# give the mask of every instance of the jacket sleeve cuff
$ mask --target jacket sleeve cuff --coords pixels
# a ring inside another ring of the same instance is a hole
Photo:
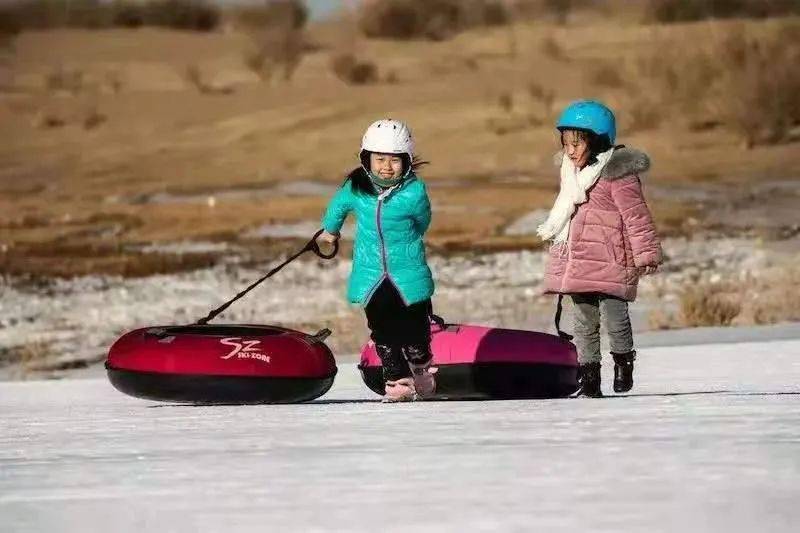
[[[663,255],[661,247],[660,247],[645,250],[639,253],[634,255],[634,263],[636,267],[657,266],[663,262]]]
[[[322,228],[329,233],[334,234],[339,233],[344,222],[337,223],[336,221],[332,221],[327,219],[323,219],[322,224]]]

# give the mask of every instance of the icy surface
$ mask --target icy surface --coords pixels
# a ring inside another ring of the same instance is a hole
[[[408,532],[477,531],[795,531],[800,518],[800,340],[780,340],[769,342],[650,348],[641,349],[635,392],[626,398],[488,402],[438,402],[397,405],[383,405],[362,385],[354,367],[342,364],[335,388],[322,400],[307,405],[196,407],[158,404],[126,397],[100,379],[0,384],[0,531],[118,531],[401,531]]]

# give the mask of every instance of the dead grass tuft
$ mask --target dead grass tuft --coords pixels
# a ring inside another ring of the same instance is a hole
[[[0,28],[10,28],[18,31],[25,30],[40,30],[56,28],[75,28],[96,29],[116,27],[129,28],[144,26],[157,26],[183,30],[206,31],[213,31],[220,21],[221,13],[219,8],[202,0],[152,0],[145,2],[138,2],[130,0],[116,0],[112,2],[105,2],[101,0],[20,0],[0,5]]]
[[[152,275],[174,273],[211,267],[216,263],[217,255],[209,253],[171,254],[165,253],[142,253],[107,244],[93,243],[79,243],[69,244],[53,242],[36,244],[18,244],[0,253],[0,275],[19,277],[26,280],[35,280],[39,278],[69,278],[93,274],[117,275],[124,277],[144,277]]]
[[[347,52],[341,52],[333,55],[330,62],[331,68],[337,77],[348,85],[363,85],[372,84],[378,82],[379,78],[377,66],[373,62],[366,60],[360,60],[355,54]]]
[[[731,293],[729,288],[721,284],[705,283],[685,289],[680,298],[680,315],[684,326],[691,327],[714,326],[729,326],[734,319],[741,313],[742,307],[740,296]]]
[[[553,36],[547,36],[542,39],[540,46],[542,53],[547,57],[555,61],[566,61],[566,56],[562,47]]]
[[[598,62],[593,66],[589,72],[589,83],[594,86],[616,89],[621,88],[625,85],[621,72],[613,62]]]
[[[740,25],[728,26],[710,37],[704,46],[675,46],[674,42],[664,42],[651,53],[634,62],[628,79],[635,80],[625,88],[628,102],[623,117],[627,114],[630,123],[625,126],[633,130],[656,127],[665,117],[682,116],[688,128],[698,124],[723,124],[738,135],[745,147],[792,140],[792,131],[800,122],[800,71],[784,67],[800,63],[800,23],[787,20],[779,31],[759,34],[749,33]]]
[[[437,41],[448,39],[468,28],[483,26],[494,26],[507,24],[510,19],[508,11],[503,2],[496,0],[373,0],[362,5],[359,15],[359,27],[364,35],[371,38],[384,38],[401,40],[416,39],[425,39]]]
[[[45,365],[53,356],[50,344],[40,339],[32,339],[18,345],[2,348],[0,348],[0,367],[12,367],[14,371],[15,377],[24,379],[28,377],[43,365]]]
[[[800,3],[792,0],[650,0],[645,11],[645,17],[648,22],[671,23],[739,17],[744,18],[760,18],[790,15],[800,13]]]
[[[303,28],[307,20],[307,11],[303,4],[296,0],[279,0],[259,9],[259,15],[251,18],[241,15],[247,22],[240,22],[250,37],[250,44],[244,55],[244,63],[264,81],[275,81],[277,75],[285,81],[290,80],[302,60],[307,48]]]

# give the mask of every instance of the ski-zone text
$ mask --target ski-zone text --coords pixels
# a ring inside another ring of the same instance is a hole
[[[235,357],[239,359],[255,359],[267,363],[271,363],[271,357],[263,352],[257,346],[262,342],[257,340],[244,340],[238,337],[225,338],[220,340],[221,344],[232,347],[232,350],[220,358],[225,360]]]

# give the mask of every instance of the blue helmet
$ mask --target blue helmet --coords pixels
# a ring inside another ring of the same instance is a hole
[[[616,131],[615,118],[613,113],[606,105],[594,100],[580,100],[572,103],[561,113],[556,126],[559,131],[572,128],[588,130],[598,135],[607,135],[611,144],[615,143]]]

